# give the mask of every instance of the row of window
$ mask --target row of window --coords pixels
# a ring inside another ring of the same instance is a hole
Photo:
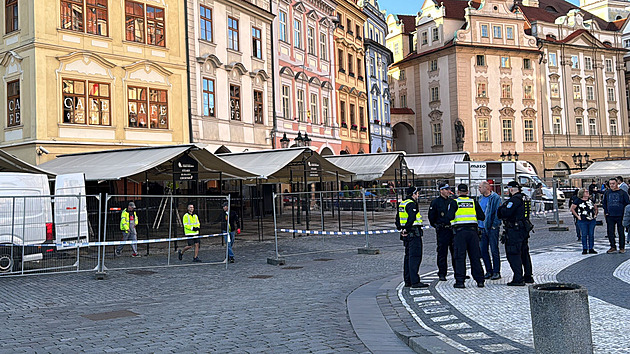
[[[551,67],[558,67],[557,57],[557,53],[548,53],[548,65]],[[580,69],[580,63],[579,55],[571,55],[571,65],[572,69]],[[584,70],[593,70],[593,61],[591,57],[584,56]],[[613,61],[612,59],[605,59],[604,61],[605,67],[605,71],[610,73],[614,72]]]
[[[477,83],[477,96],[475,97],[482,98],[488,98],[488,83]],[[514,97],[512,97],[512,93],[511,84],[501,84],[501,98],[506,98],[510,99]],[[523,85],[523,99],[534,99],[533,86],[531,85]]]
[[[340,102],[340,106],[339,110],[340,114],[341,126],[343,128],[348,128],[348,121],[346,113],[346,102],[342,100]],[[349,122],[351,128],[357,128],[356,113],[356,104],[349,104]],[[359,118],[359,122],[361,127],[367,127],[364,111],[364,107],[359,106],[358,108]]]
[[[553,134],[557,135],[562,134],[562,118],[559,116],[553,116]],[[588,131],[589,135],[598,135],[597,123],[597,119],[594,117],[588,117]],[[585,135],[584,117],[575,117],[576,131],[577,135]],[[610,135],[618,135],[618,126],[616,118],[609,118],[609,131]]]
[[[436,27],[431,29],[431,37],[432,43],[434,42],[438,42],[439,40],[439,29]],[[421,41],[421,45],[428,45],[428,31],[422,31],[420,35]]]
[[[297,119],[301,122],[305,122],[307,117],[310,118],[310,122],[313,124],[322,124],[326,126],[330,126],[329,115],[329,97],[322,97],[321,108],[322,114],[321,123],[318,114],[318,110],[319,104],[318,95],[314,93],[310,93],[310,108],[307,112],[305,105],[305,93],[303,89],[297,89],[296,93],[297,97]],[[290,119],[291,115],[291,87],[287,85],[282,85],[282,105],[283,117],[286,119]]]
[[[159,7],[128,0],[125,0],[125,40],[164,47],[166,46],[165,9]],[[85,33],[103,36],[109,36],[108,17],[108,0],[60,0],[61,8],[61,28],[68,30]],[[17,16],[16,14],[15,24],[17,27]]]
[[[304,49],[303,32],[302,21],[294,17],[293,24],[293,45],[299,49]],[[279,38],[280,40],[288,43],[290,38],[288,30],[288,17],[287,13],[283,11],[279,11],[278,15],[279,21]],[[316,32],[315,27],[308,26],[306,32],[307,53],[318,57],[316,41]],[[327,42],[328,38],[327,34],[320,30],[319,37],[319,57],[323,60],[328,60],[327,48],[328,48]]]
[[[362,28],[359,24],[355,23],[353,28],[353,23],[352,19],[348,18],[347,17],[345,23],[345,27],[342,25],[344,24],[343,20],[343,16],[344,16],[341,12],[337,12],[337,24],[338,28],[345,29],[346,32],[351,35],[355,35],[357,39],[361,39]]]
[[[357,76],[361,81],[363,78],[363,73],[362,69],[363,63],[363,59],[357,57],[356,62],[356,68],[354,65],[354,56],[348,52],[347,57],[347,61],[346,61],[343,49],[338,49],[338,71],[342,73],[346,73],[346,69],[347,67],[347,72],[350,77],[355,77],[355,68]]]
[[[505,38],[508,40],[513,40],[515,31],[514,26],[492,25],[492,33],[494,39],[503,39],[503,29],[505,26]],[[481,24],[480,28],[481,30],[481,38],[489,38],[489,24]]]
[[[504,142],[514,142],[514,118],[501,118],[502,140]],[[477,118],[478,136],[478,141],[483,142],[490,142],[490,118]],[[535,142],[535,132],[534,119],[523,119],[523,134],[525,142]]]
[[[216,93],[214,80],[209,78],[203,78],[202,87],[203,115],[209,117],[216,117],[215,112]],[[229,88],[230,108],[230,120],[241,120],[241,86],[230,84]],[[254,123],[264,124],[264,111],[263,92],[259,90],[253,90],[254,114]]]
[[[500,59],[500,67],[503,68],[511,68],[511,58],[508,56],[501,56]],[[486,56],[484,55],[476,55],[476,65],[479,66],[486,66]],[[532,69],[532,63],[531,59],[527,58],[523,58],[523,69]],[[437,70],[437,58],[435,61],[435,67]]]
[[[550,98],[560,98],[559,83],[550,83]],[[616,102],[615,87],[607,87],[606,89],[607,97],[608,102]],[[573,85],[573,95],[574,99],[582,100],[582,92],[581,85]],[[595,100],[594,86],[586,86],[586,100]]]

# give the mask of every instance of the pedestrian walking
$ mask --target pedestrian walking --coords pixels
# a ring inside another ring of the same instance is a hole
[[[542,183],[538,183],[535,188],[533,192],[532,199],[534,203],[534,208],[535,216],[541,216],[545,210],[543,198],[544,194],[542,187]]]
[[[581,230],[579,226],[578,225],[578,220],[574,214],[573,217],[574,223],[576,230],[577,241],[581,241],[582,239]],[[579,190],[577,187],[574,191],[572,196],[571,196],[569,205],[572,205],[576,203],[579,203],[581,198],[578,197],[578,194]]]
[[[137,234],[136,227],[139,221],[135,210],[136,207],[134,202],[129,202],[128,207],[122,211],[121,215],[120,228],[123,234],[122,241],[137,241]],[[141,257],[137,252],[137,244],[132,242],[131,247],[133,252],[131,256],[134,257]],[[115,251],[116,256],[120,256],[124,246],[123,244],[118,245]]]
[[[610,187],[604,193],[602,204],[604,211],[607,227],[607,233],[610,244],[610,248],[606,253],[616,253],[617,251],[615,235],[615,230],[616,228],[619,238],[619,253],[625,253],[625,238],[624,229],[622,223],[624,210],[627,205],[630,204],[630,199],[627,193],[619,188],[617,180],[618,179],[612,178],[608,181]]]
[[[224,241],[226,242],[228,249],[228,261],[231,263],[235,263],[233,248],[234,243],[236,234],[241,234],[240,224],[240,220],[237,213],[233,208],[229,212],[229,227],[228,224],[228,202],[223,202],[222,207],[224,212],[221,218],[222,226],[222,232],[228,234],[224,236]]]
[[[622,176],[617,176],[616,179],[618,183],[620,189],[628,193],[629,188],[628,184],[626,184]]]
[[[582,254],[594,254],[598,253],[594,249],[594,232],[596,224],[596,218],[598,213],[598,209],[590,198],[589,190],[583,188],[578,191],[577,195],[578,199],[573,201],[569,211],[577,218],[577,226],[581,229],[582,245],[583,249]]]
[[[502,241],[505,245],[506,257],[511,268],[514,274],[512,281],[507,283],[508,286],[523,286],[527,283],[534,283],[532,272],[532,266],[528,243],[529,233],[533,228],[528,215],[529,209],[529,202],[521,191],[521,187],[517,181],[512,181],[508,183],[508,190],[510,198],[502,204],[497,211],[497,215],[504,223],[504,232],[502,237]]]
[[[456,208],[457,203],[449,197],[453,194],[449,185],[445,183],[440,183],[439,188],[440,196],[435,199],[431,202],[428,214],[430,225],[436,229],[437,247],[437,256],[438,276],[440,281],[446,281],[447,269],[447,258],[449,250],[451,255],[451,264],[455,269],[455,264],[453,242],[453,231],[447,214],[451,208]]]
[[[430,285],[420,282],[419,269],[422,259],[422,239],[423,231],[422,229],[423,223],[417,202],[419,196],[419,192],[417,188],[412,186],[407,188],[405,200],[399,204],[398,211],[395,222],[397,229],[402,232],[400,237],[403,242],[405,250],[404,254],[403,275],[404,283],[405,287],[418,288],[425,288]]]
[[[501,264],[499,248],[499,233],[501,222],[497,216],[497,211],[501,204],[501,197],[493,191],[490,185],[487,181],[482,181],[479,186],[480,195],[478,199],[478,202],[485,215],[485,219],[478,222],[481,233],[480,247],[481,251],[481,256],[483,260],[485,268],[484,278],[487,279],[497,280],[501,278],[500,269]]]
[[[466,254],[468,254],[473,279],[477,282],[477,287],[484,287],[484,274],[480,259],[481,259],[479,243],[479,237],[478,220],[485,220],[485,215],[479,204],[468,196],[469,189],[466,184],[459,184],[457,188],[458,196],[455,207],[449,212],[448,217],[451,223],[454,234],[454,242],[455,265],[454,269],[455,275],[455,288],[465,288],[464,282],[466,278]]]
[[[199,235],[200,229],[200,223],[198,217],[194,212],[194,204],[188,204],[187,208],[187,212],[184,214],[183,219],[184,233],[186,237],[191,237]],[[192,238],[187,240],[187,246],[182,249],[183,250],[178,250],[178,259],[181,261],[183,258],[183,254],[188,250],[194,247],[194,253],[193,262],[202,262],[199,258],[200,238]]]

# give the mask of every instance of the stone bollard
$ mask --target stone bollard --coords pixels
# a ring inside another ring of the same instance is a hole
[[[547,283],[529,286],[529,294],[535,353],[569,353],[592,354],[593,349],[587,289],[577,284],[555,283]]]

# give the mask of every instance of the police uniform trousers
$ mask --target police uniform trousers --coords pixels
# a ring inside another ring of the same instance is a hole
[[[454,270],[456,283],[464,283],[466,275],[466,255],[467,253],[471,266],[472,278],[478,282],[484,282],[484,276],[480,258],[479,236],[478,235],[477,225],[475,224],[471,226],[460,226],[454,227],[454,255],[455,265]]]
[[[522,282],[525,280],[532,278],[532,264],[529,252],[528,240],[529,236],[527,232],[523,229],[517,228],[507,228],[507,239],[505,245],[506,257],[514,274],[512,281],[517,282]]]
[[[404,257],[403,276],[405,284],[411,285],[420,284],[419,269],[422,259],[422,231],[416,227],[414,227],[412,232],[405,237],[403,239],[405,250]]]
[[[455,262],[454,255],[453,239],[454,237],[452,228],[447,228],[441,227],[436,230],[437,242],[437,256],[438,276],[446,276],[448,267],[447,262],[447,258],[449,250],[451,254],[451,263],[454,269]]]

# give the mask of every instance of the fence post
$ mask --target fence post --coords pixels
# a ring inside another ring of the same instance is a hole
[[[227,214],[226,229],[227,235],[223,235],[223,236],[226,240],[225,269],[227,270],[228,269],[229,257],[229,252],[230,242],[232,241],[230,237],[230,224],[231,202],[231,196],[229,193],[227,196],[228,209]],[[259,212],[261,212],[260,210],[259,208]]]
[[[324,210],[323,195],[323,191],[321,191],[319,192],[320,196],[320,210],[321,226],[321,230],[324,231],[325,231],[324,218]]]
[[[365,192],[366,192],[364,188],[361,188],[360,193],[361,191],[362,197],[363,210],[364,220],[364,231],[366,240],[365,247],[357,249],[359,254],[368,254],[372,255],[379,254],[380,250],[373,248],[369,247],[369,233],[368,235],[369,230],[366,201]]]
[[[81,196],[79,193],[78,200],[78,204],[77,213],[78,217],[77,222],[77,232],[78,230],[77,239],[77,261],[76,263],[77,273],[80,269],[80,250],[81,232]]]
[[[99,243],[102,241],[101,225],[102,217],[102,212],[101,193],[95,196],[98,202],[98,222],[97,229],[98,227],[97,240],[97,258],[96,275],[96,279],[103,279],[104,274],[102,274],[101,259],[101,247]],[[99,277],[99,274],[103,275],[103,277]]]
[[[277,194],[274,192],[272,195],[273,217],[274,221],[274,227],[275,249],[275,258],[267,258],[267,263],[271,265],[284,265],[286,260],[279,258],[278,241],[278,230],[276,210],[276,200]],[[282,205],[282,199],[280,204]],[[282,197],[282,194],[279,195]]]
[[[172,194],[168,197],[169,203],[169,227],[168,236],[169,240],[168,249],[167,261],[167,265],[170,265],[171,250],[172,228],[173,205],[173,196]],[[165,205],[164,210],[166,207]]]
[[[99,264],[99,269],[96,274],[96,280],[103,280],[106,274],[105,270],[106,270],[104,263],[105,263],[105,251],[106,247],[103,243],[100,248],[102,251],[101,264]],[[105,214],[103,230],[103,234],[102,241],[106,243],[106,234],[108,219],[108,214],[109,208],[108,208],[110,196],[107,192],[105,195]]]
[[[25,246],[26,242],[25,238],[26,232],[25,228],[26,222],[26,199],[24,196],[23,201],[23,205],[22,218],[23,216],[22,225],[22,245],[21,266],[21,273],[23,276],[24,272],[24,266]]]

